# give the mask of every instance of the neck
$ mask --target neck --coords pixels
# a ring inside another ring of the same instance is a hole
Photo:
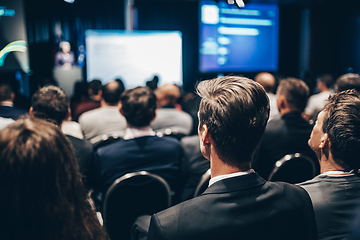
[[[111,104],[104,101],[106,100],[102,99],[100,101],[100,106],[102,107],[117,106],[119,105],[117,104]]]
[[[217,154],[211,154],[215,156],[210,156],[210,160],[211,176],[212,178],[217,176],[231,174],[231,173],[242,172],[248,171],[251,167],[250,162],[245,163],[240,165],[239,167],[230,165],[225,163],[219,158]]]
[[[332,171],[345,171],[345,169],[340,166],[333,160],[331,156],[327,157],[324,155],[322,155],[320,161],[320,172],[321,174],[325,172]]]

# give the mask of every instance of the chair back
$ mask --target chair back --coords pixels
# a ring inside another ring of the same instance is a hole
[[[211,169],[208,169],[202,176],[199,182],[199,183],[196,188],[194,195],[194,197],[196,197],[203,193],[206,189],[208,186],[209,182],[211,178]]]
[[[313,178],[316,174],[316,166],[313,160],[307,156],[303,154],[299,153],[291,154],[286,155],[282,158],[276,162],[274,168],[269,177],[269,181],[281,181],[291,183],[293,184],[300,183]]]
[[[104,225],[109,235],[111,240],[124,239],[130,239],[131,227],[137,218],[142,215],[151,215],[167,208],[171,206],[171,191],[168,183],[161,176],[144,171],[139,172],[128,173],[114,181],[106,193],[103,204],[103,213]]]

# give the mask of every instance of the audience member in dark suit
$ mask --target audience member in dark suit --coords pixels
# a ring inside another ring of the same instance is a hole
[[[317,239],[315,219],[310,199],[306,191],[297,186],[281,182],[275,183],[267,182],[251,169],[251,160],[253,153],[263,134],[269,115],[269,103],[265,91],[261,85],[247,78],[233,76],[229,76],[201,82],[197,87],[199,94],[202,98],[199,111],[199,132],[201,152],[211,163],[211,179],[208,187],[203,194],[152,216],[147,240],[200,239],[212,240],[227,239],[261,240],[266,239],[300,239]]]
[[[317,120],[310,137],[309,144],[316,154],[320,163],[321,174],[310,180],[300,184],[309,194],[313,204],[318,231],[319,239],[346,239],[352,231],[352,225],[355,218],[357,207],[360,201],[360,177],[357,172],[360,167],[360,94],[353,90],[346,90],[330,97],[325,106],[324,110],[320,112]]]
[[[360,92],[360,75],[358,74],[352,73],[349,73],[342,75],[337,79],[335,84],[334,87],[334,92],[337,93],[341,92],[342,91],[350,89],[354,89],[359,92]]]
[[[210,163],[202,154],[200,150],[199,138],[198,134],[193,136],[186,136],[181,139],[181,144],[184,152],[183,157],[181,164],[182,176],[182,185],[183,183],[182,191],[182,195],[181,200],[187,200],[193,197],[197,186],[202,176],[210,167]]]
[[[308,122],[303,119],[301,114],[306,106],[309,95],[309,88],[302,80],[291,78],[281,80],[276,93],[277,99],[277,103],[281,118],[270,120],[267,126],[262,140],[254,155],[253,167],[263,178],[268,179],[269,175],[274,167],[277,160],[283,157],[287,154],[302,153],[312,158],[317,166],[318,163],[315,155],[308,145],[307,143],[311,133],[312,127]]]
[[[14,120],[16,120],[20,117],[27,114],[28,113],[24,110],[13,107],[13,100],[15,97],[15,95],[8,84],[0,84],[0,117],[6,118],[10,118]]]
[[[49,85],[40,89],[33,95],[31,107],[29,112],[31,116],[45,120],[54,123],[60,127],[63,122],[69,117],[71,113],[70,108],[70,102],[68,97],[65,92],[58,87]],[[77,138],[69,135],[66,135],[72,144],[73,145],[80,169],[85,187],[89,189],[93,186],[94,182],[93,150],[91,143],[86,140]]]
[[[179,164],[181,156],[181,147],[180,143],[177,139],[170,137],[158,137],[150,127],[150,123],[155,117],[155,112],[157,105],[157,100],[155,94],[147,87],[139,87],[127,90],[120,96],[120,112],[125,118],[127,122],[127,126],[123,140],[111,144],[100,148],[96,151],[95,158],[95,164],[100,186],[100,190],[104,195],[108,188],[116,179],[129,172],[146,171],[157,174],[164,178],[174,189],[174,185],[178,180]]]

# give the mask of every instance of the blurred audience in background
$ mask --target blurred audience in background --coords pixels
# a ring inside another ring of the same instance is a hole
[[[279,111],[277,106],[276,97],[274,93],[276,85],[276,81],[274,76],[272,74],[265,72],[260,72],[262,73],[258,73],[255,77],[254,80],[263,86],[269,98],[270,104],[270,114],[269,121],[280,117]]]
[[[120,114],[118,106],[121,94],[124,90],[122,85],[121,87],[118,81],[112,81],[105,85],[102,89],[102,93],[100,103],[101,107],[86,112],[79,116],[79,122],[82,131],[86,139],[87,139],[93,144],[94,144],[102,140],[103,136],[109,136],[115,134],[119,137],[123,137],[125,132],[126,126],[126,119]]]
[[[310,157],[314,160],[314,163],[318,165],[317,160],[315,155],[308,145],[308,141],[313,126],[303,119],[301,115],[307,103],[309,95],[309,88],[302,80],[293,78],[288,78],[280,81],[276,94],[277,104],[281,117],[278,119],[274,119],[268,123],[262,140],[260,144],[255,152],[252,165],[255,171],[261,176],[267,180],[275,165],[275,163],[287,154],[298,153],[302,153]]]
[[[156,116],[154,120],[151,124],[152,129],[156,132],[165,133],[169,130],[169,133],[185,135],[189,135],[192,129],[193,122],[191,116],[187,113],[181,110],[176,109],[177,102],[181,95],[179,87],[174,84],[166,84],[157,88],[154,92],[157,98],[158,108],[156,112]]]
[[[310,97],[308,101],[307,105],[303,113],[303,116],[305,120],[310,121],[311,125],[315,121],[319,112],[324,108],[325,102],[331,93],[331,88],[333,84],[333,77],[329,74],[322,74],[324,75],[320,75],[317,79],[317,83],[316,88],[318,92],[318,93],[311,96]]]

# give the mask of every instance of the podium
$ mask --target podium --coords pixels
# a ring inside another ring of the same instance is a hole
[[[53,70],[53,77],[57,82],[59,87],[63,89],[69,97],[69,99],[72,95],[74,90],[74,84],[78,81],[82,81],[82,68],[81,68],[77,66],[74,66],[70,69],[64,69],[61,67],[55,67]]]

